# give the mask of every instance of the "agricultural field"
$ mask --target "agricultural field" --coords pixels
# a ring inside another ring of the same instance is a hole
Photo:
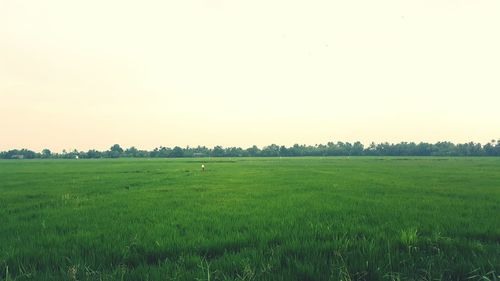
[[[319,157],[313,158],[113,159],[85,160],[18,160],[0,161],[0,280],[498,280],[500,273],[500,158],[436,158]],[[206,171],[200,171],[204,162]]]

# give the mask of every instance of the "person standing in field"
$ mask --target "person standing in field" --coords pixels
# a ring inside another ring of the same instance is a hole
[[[205,165],[203,164],[202,163],[201,168],[202,172],[206,171],[205,170]]]

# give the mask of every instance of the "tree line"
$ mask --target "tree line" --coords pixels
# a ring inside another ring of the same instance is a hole
[[[361,142],[328,142],[327,144],[307,145],[296,144],[289,147],[272,144],[261,148],[254,146],[244,149],[240,147],[227,147],[217,146],[210,148],[203,146],[181,148],[177,146],[171,148],[161,146],[150,151],[132,147],[124,149],[117,143],[104,152],[92,149],[87,151],[65,151],[58,153],[52,152],[48,149],[44,149],[40,152],[24,149],[16,149],[0,152],[0,159],[40,159],[55,158],[68,159],[81,158],[85,159],[130,157],[147,158],[171,158],[194,157],[287,157],[310,156],[500,156],[500,140],[493,140],[485,145],[472,142],[455,144],[447,141],[434,143],[422,142],[418,143],[412,142],[390,143],[386,142],[364,146]]]

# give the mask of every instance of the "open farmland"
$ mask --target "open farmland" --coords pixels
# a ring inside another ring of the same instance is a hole
[[[22,160],[0,161],[0,280],[467,280],[496,279],[500,273],[500,158],[321,158],[254,158],[74,160]],[[206,172],[201,172],[201,163],[206,164]]]

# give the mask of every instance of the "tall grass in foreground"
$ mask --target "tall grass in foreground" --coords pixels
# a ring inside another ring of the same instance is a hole
[[[271,158],[263,159],[78,160],[14,161],[0,161],[0,280],[499,280],[500,267],[500,158]],[[199,170],[203,161],[207,168],[204,173]]]

